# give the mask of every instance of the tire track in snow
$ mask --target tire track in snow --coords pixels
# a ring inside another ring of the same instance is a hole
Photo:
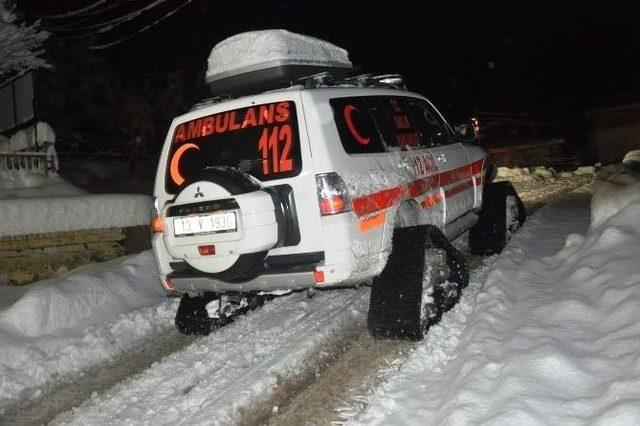
[[[231,324],[166,357],[146,370],[117,384],[112,388],[100,394],[95,394],[80,406],[57,417],[53,423],[66,424],[123,424],[138,423],[189,424],[193,423],[226,424],[237,422],[241,411],[272,396],[279,386],[314,368],[311,361],[332,352],[335,347],[363,328],[365,323],[369,293],[369,289],[347,289],[339,291],[318,292],[310,301],[303,292],[276,299],[261,309],[247,314]]]
[[[271,402],[277,409],[272,411],[272,416],[267,420],[269,425],[314,424],[343,424],[363,410],[372,391],[402,366],[404,361],[420,343],[407,341],[375,340],[364,330],[355,341],[349,343],[343,352],[320,372],[317,378],[300,392],[279,406],[277,401]],[[460,302],[450,311],[446,313],[438,325],[431,327],[425,339],[428,343],[432,341],[435,347],[456,343],[456,338],[463,330],[467,316],[475,304],[475,299],[490,268],[497,257],[484,258],[477,256],[468,256],[471,272],[470,284],[463,292]],[[243,424],[257,424],[255,417],[249,417],[250,421],[244,421]]]
[[[93,394],[110,388],[119,382],[150,367],[153,363],[195,341],[196,337],[180,335],[176,329],[170,329],[166,334],[133,351],[127,352],[107,362],[72,377],[41,388],[35,392],[34,397],[22,401],[6,410],[4,415],[0,416],[0,424],[7,425],[19,425],[46,424],[58,414],[79,405]]]

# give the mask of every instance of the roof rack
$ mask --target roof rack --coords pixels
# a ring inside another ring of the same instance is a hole
[[[341,79],[335,79],[331,72],[327,71],[303,77],[297,80],[301,84],[306,88],[315,88],[331,86],[343,86],[389,88],[401,90],[407,90],[403,78],[400,74],[391,74],[373,75],[369,73],[357,75]]]
[[[293,86],[297,84],[309,89],[324,87],[343,87],[386,88],[400,90],[407,90],[403,78],[400,74],[389,74],[373,75],[369,73],[343,78],[336,78],[329,70],[299,78],[297,80],[290,82],[291,86],[283,86],[269,91],[284,89]],[[190,111],[199,109],[209,105],[217,103],[237,97],[232,95],[218,95],[204,99],[193,106]]]

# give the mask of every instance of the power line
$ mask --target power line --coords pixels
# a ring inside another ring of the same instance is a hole
[[[103,33],[109,31],[122,23],[127,22],[139,16],[146,11],[147,11],[169,0],[156,0],[141,8],[110,20],[95,24],[64,30],[69,31],[73,30],[77,31],[92,30],[96,30],[95,33]],[[81,36],[85,36],[93,34],[94,32],[82,35]],[[75,38],[80,36],[69,36]]]
[[[173,9],[164,15],[153,22],[145,26],[133,33],[121,38],[114,41],[102,44],[89,46],[89,49],[94,50],[99,50],[107,48],[118,44],[130,39],[154,26],[165,19],[169,17],[192,2],[194,0],[187,0],[179,6]]]
[[[44,18],[49,19],[62,19],[80,15],[97,7],[102,4],[106,3],[109,0],[98,0],[98,1],[83,8],[61,14],[53,15],[44,15]]]

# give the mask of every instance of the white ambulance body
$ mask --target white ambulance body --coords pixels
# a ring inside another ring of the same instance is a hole
[[[390,88],[343,86],[282,89],[201,106],[172,121],[159,162],[154,193],[158,216],[152,243],[164,287],[170,292],[193,293],[249,292],[365,284],[381,272],[389,255],[394,228],[425,224],[437,226],[450,239],[473,226],[482,203],[486,153],[476,145],[462,142],[432,104],[420,95]]]

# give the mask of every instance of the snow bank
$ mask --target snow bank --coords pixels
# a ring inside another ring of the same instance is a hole
[[[0,144],[0,151],[7,151],[11,152],[24,151],[28,151],[34,149],[37,144],[41,145],[48,142],[51,143],[55,143],[56,139],[55,132],[49,124],[45,122],[38,122],[36,126],[32,125],[11,135],[7,143],[3,144]]]
[[[151,197],[144,195],[122,194],[103,194],[68,197],[54,197],[7,199],[0,199],[0,215],[3,219],[0,223],[0,236],[22,235],[36,233],[60,232],[64,231],[145,225],[149,223],[152,206]]]
[[[508,180],[515,182],[521,182],[547,180],[570,178],[574,176],[593,176],[598,169],[597,165],[591,166],[582,166],[573,171],[563,171],[558,173],[553,167],[537,166],[529,168],[530,167],[498,167],[497,176],[499,179]]]
[[[636,176],[618,172],[605,179],[597,179],[594,188],[594,193],[591,204],[591,226],[594,228],[601,226],[606,220],[625,209],[630,205],[640,203],[640,179]],[[640,217],[636,225],[636,229],[640,224]]]
[[[0,199],[7,198],[21,198],[51,196],[63,196],[80,195],[85,193],[85,191],[72,185],[59,176],[51,175],[45,175],[27,170],[10,171],[0,170]]]
[[[0,286],[0,319],[0,410],[19,396],[21,391],[43,385],[59,375],[64,375],[84,369],[131,349],[139,342],[172,326],[172,321],[176,308],[174,302],[165,302],[165,294],[159,283],[153,255],[148,251],[137,255],[105,263],[90,265],[79,269],[67,276],[45,280],[26,288],[24,294],[18,296],[16,301],[8,306],[5,294],[16,289]]]
[[[637,260],[640,249],[640,187],[627,176],[608,182],[597,181],[593,203],[594,220],[590,223],[588,199],[571,196],[539,210],[512,241],[486,280],[463,332],[444,340],[428,338],[413,354],[400,372],[374,394],[367,411],[357,420],[363,424],[581,424],[640,424],[640,309],[640,265]]]
[[[632,150],[627,153],[621,162],[625,165],[631,170],[636,172],[640,172],[640,150]]]
[[[214,46],[208,59],[208,68],[206,74],[207,81],[219,78],[223,74],[247,72],[258,66],[261,68],[275,65],[279,62],[285,62],[289,64],[331,66],[348,68],[352,67],[347,51],[328,42],[312,37],[280,29],[274,30],[252,31],[238,34],[225,39]]]

